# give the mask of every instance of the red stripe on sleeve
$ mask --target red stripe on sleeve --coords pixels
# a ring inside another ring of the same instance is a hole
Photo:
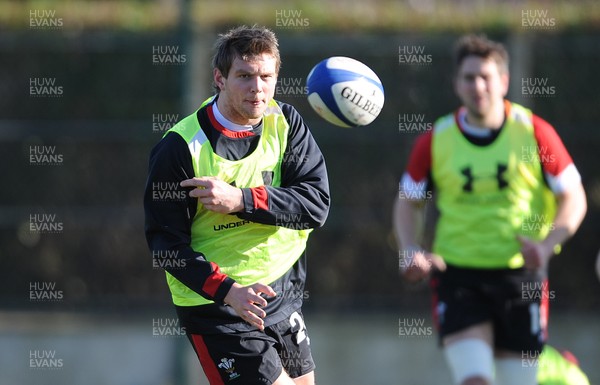
[[[268,194],[267,189],[263,186],[259,186],[261,187],[250,188],[251,192],[254,203],[254,208],[256,209],[260,209],[269,210],[268,198]]]
[[[210,355],[207,347],[202,336],[201,335],[191,334],[191,336],[195,349],[204,372],[208,379],[211,385],[224,385],[223,381],[218,370],[218,368],[213,360]]]
[[[553,127],[547,122],[541,118],[533,114],[532,119],[534,129],[534,133],[538,146],[538,152],[543,169],[547,173],[553,176],[557,176],[568,166],[573,163],[573,161],[560,138]]]
[[[218,289],[221,284],[228,276],[222,273],[221,273],[218,265],[214,262],[210,262],[213,271],[206,280],[202,288],[203,291],[212,297],[215,296]]]
[[[431,169],[432,160],[431,151],[433,132],[431,131],[419,136],[416,140],[411,153],[409,159],[406,171],[415,182],[420,182],[427,178]]]

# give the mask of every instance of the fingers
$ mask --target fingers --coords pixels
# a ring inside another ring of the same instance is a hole
[[[193,178],[187,179],[179,183],[183,187],[196,187],[190,191],[189,196],[196,198],[200,198],[213,197],[214,195],[210,188],[214,186],[216,178],[212,177],[201,177],[197,178]],[[211,203],[210,201],[205,203]]]
[[[266,299],[261,296],[253,290],[250,290],[247,299],[249,304],[256,307],[261,311],[256,314],[262,317],[264,317],[263,313],[265,312],[259,307],[263,307],[267,305],[267,303]]]
[[[276,296],[276,292],[268,285],[266,285],[261,283],[257,283],[251,286],[255,292],[262,293],[266,295],[268,297],[272,297]],[[266,302],[265,300],[265,304],[266,306]]]
[[[270,286],[259,283],[244,287],[236,283],[234,284],[225,298],[225,303],[229,304],[242,319],[252,325],[262,330],[264,329],[264,319],[267,313],[261,308],[267,306],[268,302],[261,294],[271,297],[276,295],[275,291]]]
[[[429,273],[424,272],[424,271],[412,268],[410,268],[404,272],[404,278],[409,282],[413,283],[418,282],[423,280],[427,277]]]
[[[421,281],[429,277],[429,276],[433,270],[444,271],[446,270],[446,265],[443,259],[439,256],[435,254],[422,251],[419,251],[413,255],[411,259],[408,260],[403,275],[408,281],[413,282]]]
[[[202,187],[206,188],[211,186],[217,178],[213,177],[194,177],[196,178],[192,178],[184,180],[179,184],[183,187]]]
[[[528,269],[536,269],[542,266],[542,261],[543,259],[542,252],[538,243],[535,241],[525,236],[521,235],[516,235],[516,239],[520,242],[521,246],[521,250],[520,250],[524,260],[524,267]]]
[[[439,271],[443,272],[445,271],[447,266],[443,259],[439,256],[434,254],[429,254],[428,256],[431,262],[433,267]]]
[[[266,312],[261,308],[267,306],[267,300],[260,295],[260,293],[266,294],[268,297],[272,297],[276,295],[276,293],[270,286],[259,283],[257,283],[250,286],[248,292],[247,303],[244,310],[241,315],[242,319],[262,330],[264,329],[264,319],[266,316]]]
[[[260,330],[264,330],[264,322],[263,317],[261,317],[257,315],[253,312],[249,310],[246,311],[239,315],[243,320],[251,325],[256,327]]]

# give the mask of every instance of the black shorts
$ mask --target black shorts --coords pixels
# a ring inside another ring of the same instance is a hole
[[[296,378],[311,372],[316,368],[311,353],[310,342],[301,312],[293,312],[289,318],[276,324],[266,327],[264,331],[251,331],[247,332],[200,335],[196,334],[187,334],[198,356],[203,369],[211,385],[223,384],[256,385],[272,384],[281,374],[283,368],[291,378]]]
[[[496,348],[522,353],[540,353],[546,338],[549,301],[552,297],[547,280],[537,273],[523,269],[501,269],[497,270],[467,269],[448,266],[445,272],[436,274],[431,281],[433,292],[433,311],[434,323],[438,329],[441,342],[444,337],[474,325],[488,321],[492,322],[494,333],[494,344]]]

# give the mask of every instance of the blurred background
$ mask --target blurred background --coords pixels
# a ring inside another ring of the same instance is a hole
[[[391,211],[410,147],[417,136],[430,129],[436,118],[458,107],[451,85],[451,46],[462,33],[479,32],[505,43],[511,56],[511,100],[526,105],[555,126],[578,166],[588,195],[589,212],[580,229],[550,266],[550,343],[574,353],[593,384],[599,384],[600,286],[593,265],[599,249],[600,163],[600,93],[600,4],[595,1],[486,1],[398,0],[344,1],[191,0],[47,1],[0,1],[0,173],[3,179],[0,195],[0,384],[181,385],[206,383],[173,309],[162,270],[154,266],[144,238],[142,201],[149,151],[172,125],[195,110],[211,93],[211,60],[213,39],[233,25],[258,23],[272,28],[279,37],[282,62],[275,98],[295,105],[310,127],[328,161],[333,204],[326,226],[313,232],[308,248],[309,276],[305,295],[305,316],[317,366],[317,383],[354,385],[450,383],[431,320],[429,287],[406,285],[398,277],[399,256],[392,232]],[[369,126],[351,129],[336,128],[317,117],[306,101],[306,75],[318,61],[336,55],[353,57],[370,66],[382,80],[387,98],[380,116]]]

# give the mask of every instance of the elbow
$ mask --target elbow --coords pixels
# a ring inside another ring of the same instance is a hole
[[[313,219],[313,222],[312,227],[315,228],[319,228],[324,226],[328,216],[328,211],[330,210],[326,210],[325,212],[320,215],[319,215]]]
[[[569,236],[573,236],[583,221],[588,209],[587,199],[585,191],[582,185],[580,183],[579,185],[568,190],[559,197],[559,210],[568,218],[565,222]]]
[[[310,218],[310,222],[309,226],[312,228],[318,228],[323,227],[328,217],[330,208],[330,199],[329,195],[322,195],[318,209],[313,212]]]

